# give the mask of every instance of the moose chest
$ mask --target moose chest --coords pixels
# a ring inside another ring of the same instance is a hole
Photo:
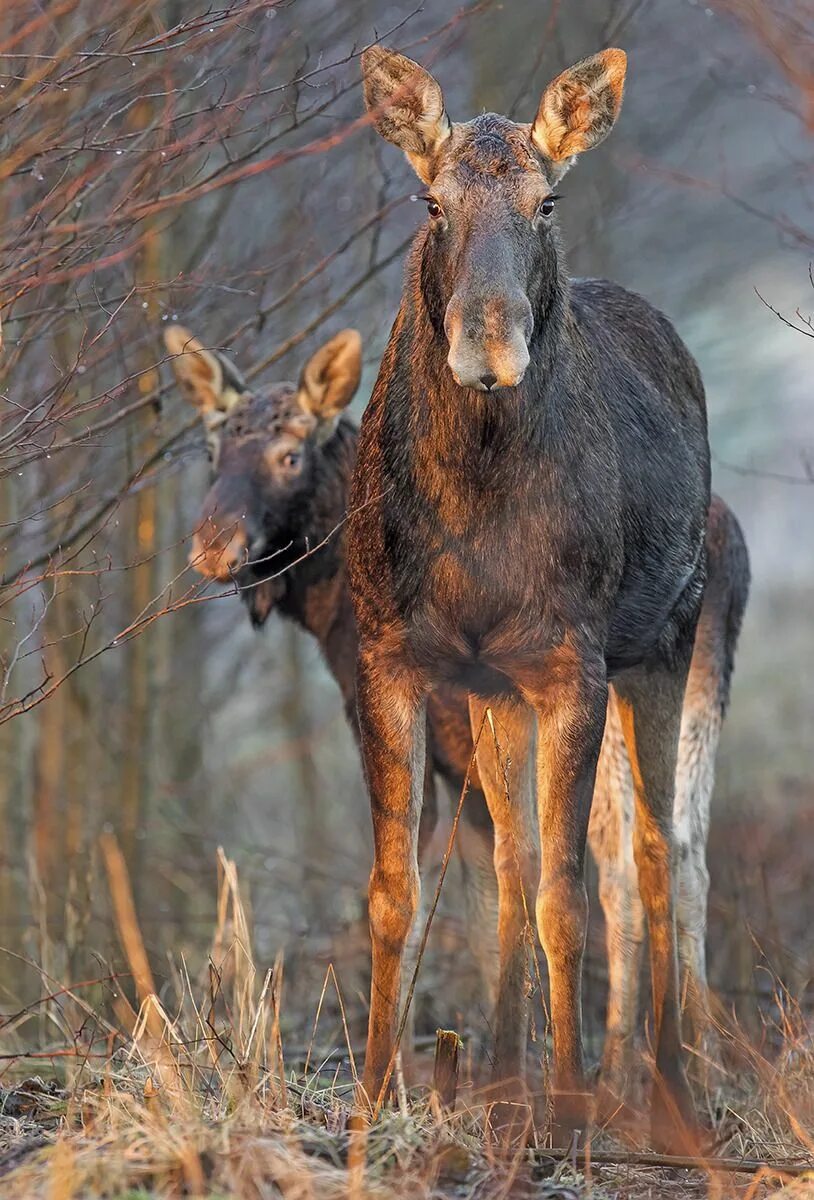
[[[606,537],[598,522],[574,522],[574,498],[555,471],[524,472],[520,462],[489,477],[463,472],[456,478],[447,472],[439,488],[433,475],[402,493],[402,502],[387,506],[385,546],[395,602],[411,657],[433,678],[487,696],[509,691],[517,663],[540,661],[551,647],[560,644],[574,625],[602,621],[600,599],[615,571],[610,567]]]

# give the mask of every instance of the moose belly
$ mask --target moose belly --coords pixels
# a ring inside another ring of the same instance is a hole
[[[692,636],[703,596],[704,574],[701,562],[697,560],[668,572],[630,573],[625,588],[621,589],[609,629],[606,650],[607,672],[612,676],[624,669],[655,658],[671,662],[678,646]]]
[[[517,695],[513,682],[505,673],[478,659],[456,659],[451,656],[435,660],[433,666],[433,681],[435,685],[448,685],[485,699],[494,699]]]
[[[541,660],[549,649],[562,638],[564,627],[541,602],[530,581],[500,571],[491,579],[489,573],[468,571],[448,560],[440,560],[431,571],[433,585],[425,591],[427,599],[413,608],[407,622],[407,637],[413,657],[433,682],[449,684],[483,697],[494,698],[514,693],[513,675],[522,663]]]
[[[434,685],[449,685],[482,697],[493,698],[513,694],[515,689],[508,671],[509,665],[505,657],[492,651],[490,637],[482,635],[478,627],[461,622],[452,623],[436,610],[429,610],[410,623],[408,638],[413,657]]]

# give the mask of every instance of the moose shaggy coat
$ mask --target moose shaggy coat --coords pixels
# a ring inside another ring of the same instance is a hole
[[[297,623],[316,639],[342,695],[351,726],[356,730],[355,673],[357,638],[344,560],[344,525],[358,436],[357,427],[333,405],[324,415],[302,388],[284,382],[251,389],[229,360],[177,325],[165,330],[165,340],[182,393],[200,410],[209,446],[213,482],[203,502],[190,559],[205,577],[235,580],[253,626],[260,629],[273,611]],[[706,984],[704,956],[707,878],[704,858],[715,752],[729,689],[733,656],[746,593],[748,566],[741,534],[734,516],[719,499],[713,497],[708,528],[708,580],[686,697],[679,753],[677,824],[682,847],[679,917],[681,959],[699,1028],[704,1029]],[[632,856],[633,787],[617,712],[611,707],[598,769],[589,840],[599,869],[600,895],[606,921],[610,983],[603,1077],[610,1098],[623,1096],[631,1071],[638,998],[638,960],[643,938],[642,917]],[[494,1003],[498,985],[497,902],[491,825],[475,772],[456,841],[463,869],[467,934],[482,973],[488,1010]],[[433,768],[456,800],[473,753],[466,699],[447,690],[431,697],[430,724]],[[330,363],[344,369],[343,405],[352,399],[358,376],[356,335],[348,331],[329,340],[307,364],[311,378]],[[420,846],[428,842],[437,816],[433,787],[425,789]]]
[[[683,1065],[676,941],[672,813],[681,712],[705,578],[705,533],[709,499],[709,457],[703,387],[695,363],[668,320],[641,298],[610,282],[569,280],[556,228],[556,183],[576,155],[601,141],[619,114],[625,75],[624,52],[609,49],[565,72],[548,86],[531,127],[488,113],[462,125],[450,124],[437,81],[405,57],[374,46],[363,55],[366,101],[380,133],[402,148],[427,186],[429,219],[410,253],[402,302],[361,429],[348,532],[348,559],[359,634],[357,703],[373,817],[375,855],[369,890],[374,965],[364,1090],[375,1108],[392,1069],[402,951],[420,900],[416,846],[424,757],[425,695],[441,682],[468,689],[476,736],[490,700],[494,747],[478,753],[481,776],[494,822],[500,903],[500,979],[496,1026],[496,1073],[504,1081],[522,1074],[525,1043],[525,911],[535,896],[538,928],[549,967],[555,1106],[564,1121],[584,1124],[585,1083],[581,1027],[581,971],[587,916],[583,871],[585,840],[611,680],[632,766],[636,801],[634,850],[649,927],[657,1047],[654,1128],[665,1142],[693,1118]],[[527,801],[535,774],[541,843],[538,873]],[[510,765],[500,761],[501,738],[511,753]]]

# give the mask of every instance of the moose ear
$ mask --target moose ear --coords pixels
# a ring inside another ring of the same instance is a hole
[[[325,433],[330,432],[339,414],[349,403],[357,390],[361,375],[361,336],[356,330],[348,329],[339,333],[317,351],[306,363],[301,375],[298,392],[298,402],[303,411],[314,418]]]
[[[627,60],[625,52],[620,49],[608,49],[582,61],[563,72],[550,83],[543,94],[537,115],[531,129],[531,137],[536,148],[552,165],[555,179],[560,178],[571,164],[575,156],[599,144],[611,130],[619,114],[623,97]]]
[[[442,89],[431,75],[411,59],[375,44],[365,50],[361,58],[366,106],[380,135],[402,149],[422,182],[429,184],[437,173],[435,161],[439,151],[450,136],[452,127],[445,110]]]
[[[225,414],[240,401],[246,388],[243,378],[237,369],[223,356],[217,352],[206,349],[201,342],[182,326],[173,324],[164,331],[164,344],[172,357],[172,366],[177,381],[185,398],[199,409],[205,420],[210,420],[218,414]]]

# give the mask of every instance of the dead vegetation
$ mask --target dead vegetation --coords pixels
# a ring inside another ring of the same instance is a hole
[[[171,962],[172,986],[156,996],[119,847],[108,837],[103,850],[122,950],[130,971],[62,987],[42,973],[43,998],[2,1020],[2,1089],[0,1093],[0,1196],[34,1198],[177,1197],[239,1198],[458,1197],[474,1200],[512,1195],[557,1198],[666,1197],[754,1198],[772,1196],[784,1185],[789,1199],[814,1193],[814,1044],[798,1009],[778,987],[774,1017],[777,1051],[771,1059],[760,1053],[732,1026],[720,1028],[729,1075],[708,1071],[702,1098],[715,1149],[697,1160],[670,1160],[648,1153],[633,1124],[624,1140],[595,1129],[584,1151],[551,1149],[544,1125],[532,1128],[528,1144],[507,1156],[489,1130],[489,1097],[462,1078],[456,1111],[450,1112],[429,1087],[400,1097],[367,1133],[347,1169],[352,1137],[348,1125],[357,1067],[337,977],[329,968],[306,1049],[285,1050],[300,1030],[285,1019],[283,959],[264,970],[255,963],[251,926],[234,863],[220,853],[217,922],[206,963]],[[38,1025],[49,1031],[42,1051],[26,1052]],[[29,1075],[33,1059],[43,1075]]]

